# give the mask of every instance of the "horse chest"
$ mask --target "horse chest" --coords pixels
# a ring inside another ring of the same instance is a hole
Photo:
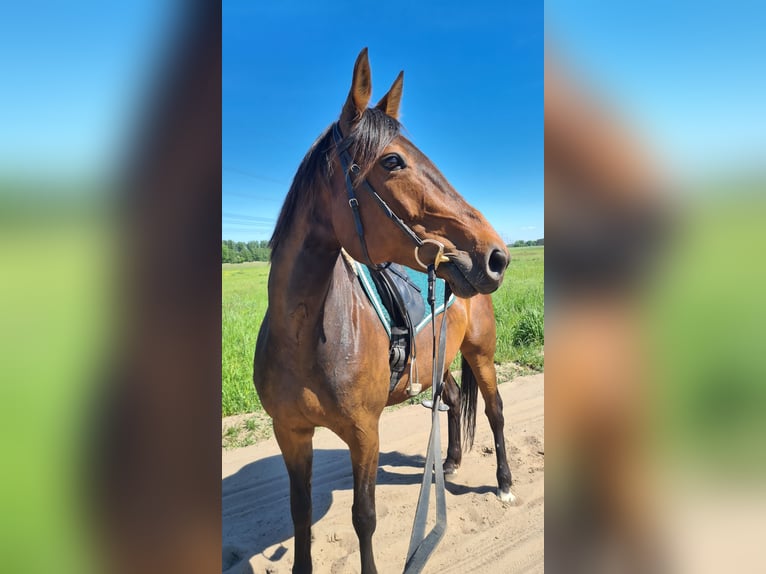
[[[346,375],[357,376],[361,373],[373,374],[387,369],[388,339],[384,332],[359,308],[353,312],[325,320],[322,330],[322,338],[318,341],[316,352],[317,367],[327,379],[343,379]]]

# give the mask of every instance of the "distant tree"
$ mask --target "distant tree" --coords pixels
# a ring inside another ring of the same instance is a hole
[[[256,261],[269,261],[271,252],[267,240],[243,242],[235,242],[232,240],[222,240],[222,263],[238,263]]]
[[[521,247],[525,246],[525,242],[522,240],[517,240],[511,245],[514,247]]]
[[[255,261],[268,261],[270,258],[270,251],[268,248],[258,247],[253,253]]]
[[[541,238],[535,241],[536,245],[543,246],[544,244],[544,238]]]

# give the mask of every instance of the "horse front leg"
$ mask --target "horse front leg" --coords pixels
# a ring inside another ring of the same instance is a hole
[[[455,380],[449,372],[447,373],[443,390],[443,398],[444,402],[450,409],[448,413],[448,444],[447,455],[443,467],[445,475],[456,474],[462,460],[461,434],[460,425],[460,390]]]
[[[312,440],[314,432],[313,428],[302,429],[296,430],[286,425],[279,425],[275,420],[274,425],[275,436],[281,449],[290,480],[290,491],[291,513],[294,526],[295,541],[293,574],[312,573],[311,548],[312,501],[311,496],[311,482],[313,458],[313,449]]]
[[[352,521],[359,540],[361,559],[361,574],[376,574],[377,570],[374,559],[372,543],[372,537],[376,527],[375,492],[379,455],[378,419],[362,428],[357,428],[348,441],[353,471],[354,483],[354,499],[352,509]]]

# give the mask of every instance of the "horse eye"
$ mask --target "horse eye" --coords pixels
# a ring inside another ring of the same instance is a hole
[[[397,154],[393,153],[385,156],[380,160],[382,166],[389,171],[393,171],[402,169],[405,165],[404,160]]]

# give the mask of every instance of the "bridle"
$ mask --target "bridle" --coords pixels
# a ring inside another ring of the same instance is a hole
[[[432,424],[427,451],[427,457],[405,567],[404,574],[415,574],[420,572],[442,538],[446,530],[446,506],[444,476],[441,461],[440,433],[438,415],[440,410],[446,347],[447,303],[451,293],[448,282],[445,284],[444,307],[437,346],[435,303],[436,270],[440,263],[450,261],[449,256],[444,253],[444,245],[438,241],[430,238],[422,239],[401,219],[393,211],[365,179],[357,182],[375,201],[384,212],[415,244],[414,253],[417,263],[428,272],[428,302],[430,307],[433,343],[432,400]],[[343,137],[338,122],[332,125],[333,137],[340,162],[343,170],[349,205],[351,209],[366,265],[375,270],[382,270],[387,266],[373,263],[369,255],[352,176],[358,175],[362,169],[353,161]],[[435,482],[436,522],[429,534],[425,533],[432,476]],[[438,247],[433,263],[427,264],[420,259],[419,249],[428,243]],[[415,360],[414,351],[411,360],[410,383],[412,383],[412,368]]]
[[[338,122],[332,125],[333,138],[344,175],[345,182],[349,205],[353,215],[357,234],[359,238],[366,266],[376,269],[381,269],[381,265],[373,263],[369,255],[365,237],[364,229],[359,210],[359,203],[352,178],[360,173],[361,169],[353,160],[349,152],[349,144],[342,145],[344,141]],[[358,183],[375,201],[383,211],[415,244],[414,254],[417,262],[424,269],[428,269],[428,265],[420,259],[419,250],[423,245],[430,244],[435,245],[437,249],[433,264],[435,271],[440,263],[449,261],[449,256],[444,254],[444,245],[438,241],[430,238],[422,239],[401,219],[393,211],[374,189],[365,178]]]

